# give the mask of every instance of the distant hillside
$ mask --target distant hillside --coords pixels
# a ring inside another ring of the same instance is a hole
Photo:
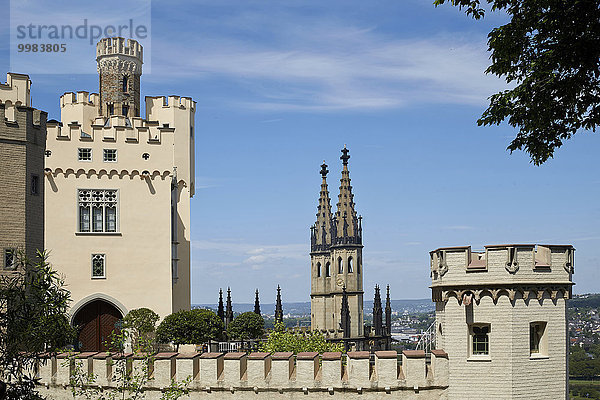
[[[392,310],[401,313],[407,312],[412,314],[413,313],[429,312],[435,310],[435,304],[429,299],[418,299],[416,300],[392,300]],[[283,302],[284,313],[296,316],[310,315],[310,302],[297,302],[287,303]],[[233,312],[240,313],[254,310],[254,304],[246,303],[233,303]],[[275,303],[261,303],[261,313],[268,315],[274,315]],[[208,308],[216,310],[218,306],[217,304],[194,304],[193,307],[200,308]],[[372,313],[372,301],[366,301],[364,309],[366,314]],[[383,299],[383,305],[385,308],[385,299]]]
[[[435,310],[435,306],[431,299],[417,299],[413,300],[392,300],[392,310],[396,312],[413,314],[418,313],[427,313]],[[600,308],[600,294],[587,294],[583,295],[575,295],[573,299],[568,302],[569,308],[584,307]],[[284,313],[294,316],[306,316],[310,315],[310,302],[292,302],[290,303],[283,303]],[[240,313],[249,311],[253,311],[254,304],[246,303],[233,303],[233,308],[235,313]],[[261,303],[261,312],[266,315],[274,315],[275,303]],[[215,310],[217,309],[217,304],[194,304],[193,307],[200,308],[209,308]],[[364,311],[367,315],[372,313],[372,301],[365,301],[364,306]],[[384,308],[386,299],[382,299]]]
[[[585,307],[594,308],[600,308],[600,294],[585,294],[583,295],[574,295],[573,299],[570,300],[568,304],[569,308],[581,308]]]

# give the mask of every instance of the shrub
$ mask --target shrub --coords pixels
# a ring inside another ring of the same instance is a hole
[[[324,353],[322,352],[344,351],[344,346],[340,343],[332,343],[326,341],[324,335],[317,331],[313,331],[306,333],[287,331],[282,323],[277,323],[273,331],[269,334],[266,342],[261,345],[261,351],[272,352],[285,352],[289,351],[295,354],[302,352],[315,352]]]
[[[139,308],[129,311],[123,320],[123,327],[129,329],[130,331],[133,346],[137,348],[140,338],[151,341],[151,337],[156,329],[156,323],[160,317],[155,312],[147,308]]]
[[[216,339],[220,337],[224,329],[222,321],[218,317],[213,311],[205,309],[194,309],[189,311],[185,310],[179,311],[169,315],[160,323],[156,331],[156,338],[161,343],[167,343],[171,342],[176,345],[183,344],[200,344],[212,339]]]
[[[246,340],[260,338],[264,333],[264,319],[259,315],[253,312],[246,312],[237,316],[227,327],[227,333],[229,338],[236,339]]]

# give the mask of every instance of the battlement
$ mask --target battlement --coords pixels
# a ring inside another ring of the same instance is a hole
[[[119,37],[114,37],[112,38],[103,38],[97,43],[96,52],[97,60],[104,56],[119,55],[129,56],[137,59],[143,63],[143,47],[136,40]]]
[[[7,73],[7,79],[6,84],[0,83],[0,104],[2,103],[14,106],[23,106],[30,107],[30,94],[31,82],[28,75],[13,73]]]
[[[513,299],[515,294],[514,289],[519,288],[523,295],[530,295],[529,290],[535,287],[535,294],[538,298],[543,297],[546,289],[553,299],[560,295],[566,298],[570,297],[572,283],[571,278],[574,271],[574,248],[570,245],[502,244],[504,245],[487,245],[483,251],[472,251],[470,246],[440,248],[430,252],[430,264],[434,299],[439,298],[440,290],[435,289],[443,289],[447,292],[449,288],[460,288],[461,292],[470,287],[479,290],[492,290],[495,298],[504,290]]]
[[[145,98],[147,114],[151,114],[153,109],[162,108],[177,108],[184,109],[195,110],[195,103],[191,97],[182,97],[174,95],[168,96],[153,96],[155,97],[147,96]],[[150,120],[152,118],[146,118]]]
[[[172,353],[160,353],[154,356],[149,371],[150,380],[148,386],[156,390],[168,387],[172,380],[179,383],[188,377],[192,378],[191,389],[227,396],[237,392],[285,392],[290,395],[327,394],[378,394],[395,392],[395,396],[411,398],[418,392],[420,398],[440,398],[447,390],[448,364],[448,355],[441,350],[433,350],[429,364],[423,351],[404,351],[400,356],[394,351],[375,352],[373,365],[368,352],[349,352],[346,356],[338,352],[320,354],[311,352],[299,353],[296,357],[291,353],[194,353],[190,354]],[[65,390],[76,363],[87,373],[97,375],[97,384],[107,389],[115,386],[113,379],[113,361],[109,353],[79,353],[67,360],[67,353],[40,360],[38,371],[40,383],[51,389]],[[130,361],[129,368],[135,368],[137,363],[143,362],[130,353],[125,355]]]
[[[69,105],[73,105],[77,104],[97,106],[100,100],[100,95],[97,93],[90,93],[86,91],[79,91],[75,93],[71,92],[67,92],[60,96],[60,104],[61,108]]]

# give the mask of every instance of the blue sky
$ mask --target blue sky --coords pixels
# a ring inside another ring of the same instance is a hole
[[[196,195],[192,201],[192,303],[215,302],[219,287],[231,286],[234,302],[252,302],[255,287],[265,302],[274,302],[276,285],[281,284],[284,301],[308,301],[310,289],[309,228],[314,221],[320,185],[319,167],[324,158],[330,167],[329,181],[332,203],[336,203],[341,167],[340,150],[345,143],[350,150],[350,172],[358,212],[363,215],[365,299],[371,301],[374,284],[391,284],[393,299],[430,297],[428,252],[440,246],[468,245],[481,250],[486,243],[572,243],[576,248],[575,294],[599,290],[600,255],[593,250],[600,247],[600,180],[596,158],[599,137],[584,132],[567,142],[547,164],[535,168],[524,153],[510,153],[505,150],[516,130],[508,126],[477,128],[475,121],[487,105],[487,97],[506,86],[503,81],[483,73],[489,62],[485,37],[491,28],[503,22],[503,15],[489,15],[482,21],[474,21],[452,7],[433,8],[431,0],[373,1],[212,1],[152,1],[151,73],[142,76],[142,95],[186,95],[197,101]],[[34,106],[48,111],[51,118],[59,118],[58,96],[66,91],[84,90],[97,91],[98,80],[92,48],[88,74],[31,74]],[[8,27],[1,27],[0,72],[9,70]],[[7,0],[0,0],[3,10],[8,8]]]

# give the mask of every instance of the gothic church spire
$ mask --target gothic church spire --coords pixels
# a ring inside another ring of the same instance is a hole
[[[255,296],[254,313],[260,315],[261,315],[259,299],[259,293],[258,289],[256,289]]]
[[[375,293],[373,309],[373,323],[376,336],[382,336],[383,332],[382,325],[383,313],[381,301],[380,290],[379,285],[375,285]]]
[[[277,291],[276,303],[275,314],[275,323],[283,323],[283,311],[281,297],[281,290],[279,285],[278,284]]]
[[[334,220],[336,227],[336,236],[335,240],[336,244],[344,244],[351,243],[362,244],[362,228],[358,217],[354,207],[355,205],[353,197],[351,182],[349,175],[348,163],[349,157],[349,151],[344,144],[341,158],[343,166],[340,182],[340,190],[338,198],[337,209]]]
[[[322,180],[318,207],[317,214],[316,213],[317,219],[315,225],[311,229],[311,251],[323,251],[329,248],[332,243],[332,214],[328,187],[326,177],[329,172],[325,160],[321,166],[321,172]]]
[[[225,325],[226,329],[227,327],[233,320],[233,313],[231,295],[231,291],[229,287],[228,286],[227,295],[226,307],[225,316]]]
[[[219,291],[219,298],[217,315],[221,321],[225,322],[225,315],[223,299],[223,292],[221,288]]]

